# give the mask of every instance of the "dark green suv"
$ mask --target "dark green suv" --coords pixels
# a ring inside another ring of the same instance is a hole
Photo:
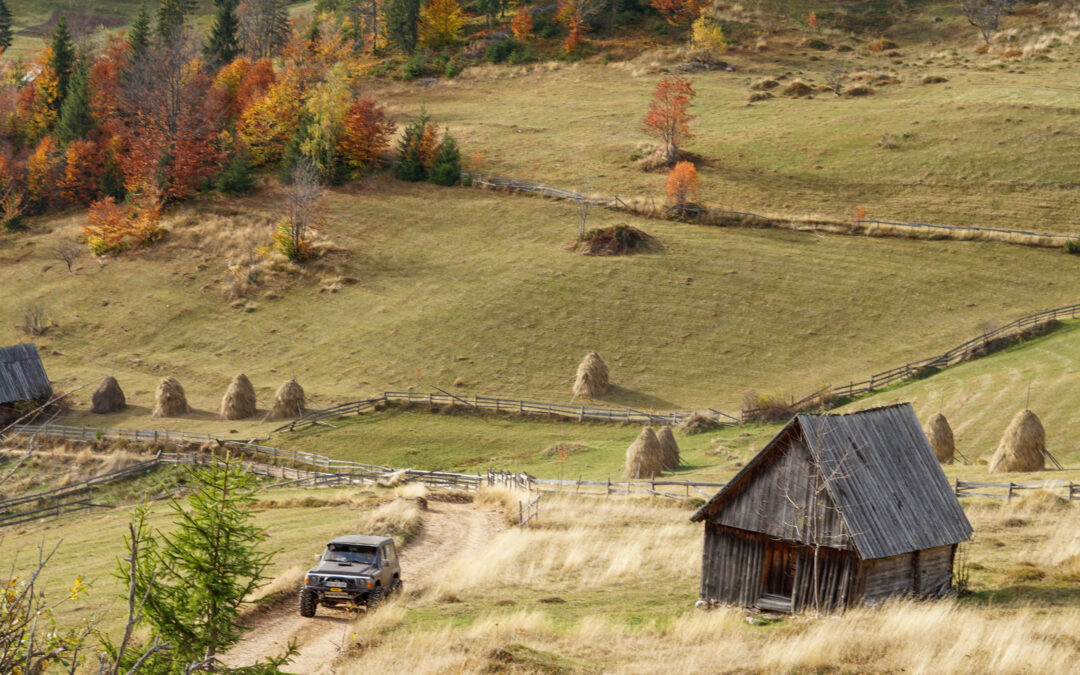
[[[357,535],[347,535],[335,539],[327,544],[325,552],[320,556],[316,556],[320,562],[306,574],[299,598],[299,613],[306,618],[315,616],[317,605],[321,604],[328,607],[365,605],[369,610],[375,608],[386,596],[400,592],[402,586],[399,561],[394,541],[389,537]]]

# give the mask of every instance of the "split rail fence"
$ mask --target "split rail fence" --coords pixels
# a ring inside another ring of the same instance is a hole
[[[961,481],[957,479],[954,482],[954,492],[958,498],[971,497],[978,497],[1004,499],[1009,503],[1015,497],[1019,497],[1022,492],[1028,490],[1044,490],[1052,492],[1062,491],[1067,499],[1071,501],[1080,501],[1080,485],[1071,481],[1067,483],[1063,481],[1050,481],[1035,483],[1011,483],[1005,484]],[[986,492],[991,489],[995,492]]]
[[[485,486],[503,486],[538,494],[528,503],[532,508],[541,494],[571,494],[594,497],[615,495],[656,496],[674,499],[709,498],[726,484],[722,482],[684,481],[659,479],[632,481],[563,480],[538,478],[523,472],[493,471],[477,474],[390,468],[377,465],[343,461],[300,451],[290,451],[238,441],[224,441],[221,445],[237,452],[245,471],[277,480],[263,489],[301,488],[420,482],[434,489],[475,492]],[[208,451],[159,451],[153,459],[94,476],[77,484],[0,501],[0,527],[107,505],[94,503],[86,498],[98,487],[150,471],[162,464],[198,465],[222,462],[212,449]],[[1024,490],[1065,491],[1069,500],[1080,500],[1080,484],[1062,481],[999,484],[954,480],[954,492],[958,498],[977,497],[1010,499]],[[99,439],[104,429],[55,425],[42,425],[38,427],[21,427],[16,431],[87,441]],[[189,439],[193,435],[177,432],[158,432],[159,443],[166,433],[173,439]],[[119,434],[115,437],[134,438],[132,430],[112,430]],[[528,516],[522,503],[522,516]]]
[[[735,426],[741,422],[740,418],[712,409],[701,411],[679,411],[660,413],[642,411],[630,408],[620,409],[576,405],[565,405],[513,399],[495,398],[476,395],[460,396],[444,393],[388,392],[379,397],[348,402],[335,406],[310,412],[275,429],[272,433],[290,431],[316,424],[326,424],[323,420],[332,419],[373,409],[377,404],[398,401],[417,404],[438,405],[457,405],[474,409],[508,413],[542,415],[580,421],[588,420],[621,423],[667,424],[677,425],[696,415],[703,416],[725,426]]]
[[[658,207],[651,198],[647,207],[627,203],[619,197],[593,198],[567,189],[531,181],[478,174],[462,173],[462,179],[474,186],[538,195],[611,209],[632,212],[638,215],[717,225],[730,225],[734,222],[749,227],[771,227],[800,231],[822,231],[836,233],[891,236],[893,232],[903,232],[904,236],[922,238],[945,238],[961,240],[989,240],[1047,247],[1063,247],[1069,241],[1078,241],[1080,235],[1053,234],[1003,228],[947,225],[867,219],[863,218],[854,222],[832,221],[805,222],[789,219],[771,217],[751,212],[704,208],[699,206],[673,207]]]

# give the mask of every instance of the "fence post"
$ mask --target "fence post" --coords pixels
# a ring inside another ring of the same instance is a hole
[[[523,525],[523,515],[524,511],[523,506],[521,501],[519,499],[519,527]]]
[[[610,475],[606,480],[606,491],[605,496],[610,496],[611,492],[611,486]]]
[[[1013,494],[1013,488],[1014,484],[1010,482],[1008,487],[1007,500],[1007,504],[1011,503],[1011,499]]]
[[[583,404],[580,408],[579,413],[579,417],[578,421],[580,422],[583,420],[584,414],[584,406]]]

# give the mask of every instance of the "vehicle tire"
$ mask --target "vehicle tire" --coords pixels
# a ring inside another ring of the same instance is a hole
[[[301,616],[309,618],[315,616],[318,602],[315,592],[310,590],[305,589],[300,591],[299,605],[299,609]]]
[[[392,581],[389,590],[389,595],[394,596],[400,595],[403,589],[403,583],[399,577],[395,577]]]
[[[368,611],[373,611],[382,603],[384,596],[384,589],[381,587],[375,587],[368,596],[366,603],[366,607]]]

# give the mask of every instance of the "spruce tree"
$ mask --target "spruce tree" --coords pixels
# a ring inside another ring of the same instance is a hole
[[[104,167],[100,182],[100,189],[103,196],[111,196],[117,201],[125,199],[126,194],[126,188],[124,182],[124,175],[115,151],[114,147],[111,143],[106,149],[104,161]]]
[[[136,17],[128,34],[128,43],[131,48],[133,53],[136,58],[141,57],[149,47],[151,26],[150,23],[150,13],[145,1],[140,4]]]
[[[387,0],[384,4],[385,28],[388,38],[404,52],[410,55],[415,51],[418,37],[418,24],[421,4],[420,0]]]
[[[260,586],[273,553],[259,551],[267,536],[263,529],[254,523],[251,504],[258,488],[252,476],[241,468],[237,459],[226,457],[223,463],[190,470],[196,490],[188,497],[186,505],[174,501],[175,527],[167,534],[156,534],[154,543],[145,547],[135,580],[139,598],[146,596],[145,614],[156,638],[173,646],[167,656],[171,667],[156,663],[151,671],[189,672],[190,664],[210,662],[240,639],[240,609],[245,597]],[[128,577],[126,569],[121,567],[121,575]]]
[[[51,42],[52,58],[52,63],[57,79],[57,96],[55,102],[55,111],[59,113],[66,96],[76,62],[76,55],[75,46],[70,33],[65,15],[61,14],[54,29]]]
[[[399,145],[399,158],[393,169],[393,175],[400,180],[415,182],[426,180],[428,174],[420,154],[421,144],[429,119],[426,111],[422,110],[420,115],[409,123],[405,130]]]
[[[237,9],[236,0],[221,0],[216,17],[204,53],[208,62],[217,70],[233,61],[242,51],[239,40],[240,21],[237,15]]]
[[[183,0],[161,0],[157,14],[157,32],[159,39],[163,42],[171,42],[178,36],[184,25],[186,12],[189,4]]]
[[[429,181],[436,184],[446,186],[454,186],[461,178],[461,161],[460,150],[452,137],[447,133],[441,145],[429,175]]]
[[[13,38],[12,23],[12,15],[6,4],[6,0],[0,0],[0,48],[6,50],[12,43]]]
[[[80,60],[76,66],[62,105],[57,126],[57,135],[61,143],[68,144],[75,140],[85,137],[94,126],[94,120],[90,110],[88,83],[89,76],[85,58]]]

